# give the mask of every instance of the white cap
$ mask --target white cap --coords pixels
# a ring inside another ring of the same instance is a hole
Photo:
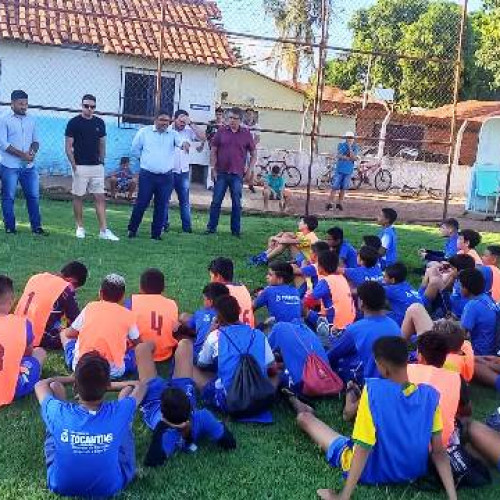
[[[345,138],[353,138],[355,137],[355,133],[351,131],[347,131],[344,135]]]

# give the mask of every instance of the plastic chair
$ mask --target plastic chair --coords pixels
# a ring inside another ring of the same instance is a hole
[[[499,172],[495,170],[478,170],[476,173],[475,184],[476,182],[473,204],[473,211],[475,211],[478,197],[486,198],[486,214],[489,214],[489,199],[494,197],[495,201],[493,216],[497,214],[498,203],[500,194],[499,185]]]

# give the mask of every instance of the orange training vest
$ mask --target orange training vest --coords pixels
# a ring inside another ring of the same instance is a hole
[[[328,283],[333,303],[333,307],[335,311],[334,322],[334,327],[338,329],[343,329],[354,322],[356,313],[350,287],[344,276],[335,274],[321,277]],[[322,300],[321,313],[322,315],[326,315],[326,309],[325,309]]]
[[[500,302],[500,270],[498,267],[494,266],[486,266],[491,269],[493,278],[491,293],[494,301],[496,303]]]
[[[168,359],[173,355],[174,349],[178,344],[177,340],[173,337],[173,332],[178,320],[178,308],[176,302],[159,294],[140,294],[131,296],[132,310],[135,314],[137,319],[137,324],[142,341],[149,341],[155,344],[154,361],[163,361]]]
[[[237,300],[241,310],[240,315],[240,322],[247,324],[253,328],[255,325],[255,321],[254,317],[252,300],[249,292],[245,285],[241,284],[229,284],[225,283],[228,288],[231,296],[233,296]]]
[[[20,364],[27,347],[26,338],[26,319],[11,314],[6,316],[0,317],[0,406],[7,405],[13,401],[20,372]]]
[[[46,328],[47,322],[52,311],[54,304],[62,293],[68,286],[68,282],[61,277],[50,273],[43,273],[32,276],[28,281],[24,291],[15,309],[15,314],[30,320],[33,328],[34,340],[33,344],[35,347],[39,346]]]
[[[463,377],[465,381],[469,382],[472,380],[474,373],[474,354],[471,342],[466,340],[461,347],[461,353],[450,353],[447,357],[444,366],[447,369],[459,373]]]
[[[87,306],[86,305],[83,326],[78,336],[79,354],[80,357],[86,353],[96,350],[111,363],[118,367],[123,366],[127,345],[128,333],[132,326],[136,324],[136,319],[134,314],[120,304],[104,301],[90,302]]]
[[[442,437],[444,446],[447,447],[451,436],[455,428],[455,419],[460,399],[460,391],[461,383],[459,374],[442,368],[437,368],[433,366],[417,364],[410,364],[408,367],[408,377],[410,381],[415,384],[425,384],[429,385],[438,391],[440,395],[440,404],[443,422],[443,428]]]

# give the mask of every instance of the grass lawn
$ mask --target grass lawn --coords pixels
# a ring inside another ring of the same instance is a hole
[[[97,240],[96,220],[90,205],[86,209],[87,240],[75,240],[71,205],[66,202],[43,201],[44,227],[51,233],[49,238],[32,238],[27,225],[25,208],[19,204],[16,210],[21,219],[18,236],[0,234],[0,273],[6,273],[15,280],[16,290],[20,292],[29,276],[40,271],[57,271],[67,260],[80,259],[89,267],[90,275],[87,284],[79,293],[80,306],[96,297],[100,281],[106,273],[117,272],[126,276],[128,293],[137,292],[139,275],[145,267],[160,267],[167,276],[168,295],[177,300],[181,311],[193,311],[200,306],[202,286],[208,281],[207,265],[212,258],[224,255],[232,258],[236,264],[236,278],[252,289],[264,283],[265,268],[246,268],[247,257],[261,250],[269,235],[283,229],[295,229],[294,219],[246,217],[243,223],[243,236],[240,240],[230,236],[228,216],[222,216],[218,236],[202,236],[207,218],[207,213],[194,213],[194,234],[185,235],[180,232],[177,211],[172,218],[173,228],[162,242],[150,241],[149,236],[150,216],[144,222],[138,239],[126,240],[126,227],[130,211],[128,207],[108,207],[109,226],[124,239],[118,243]],[[138,416],[135,425],[138,465],[138,478],[121,497],[139,499],[259,499],[314,499],[316,489],[322,487],[340,488],[342,478],[339,472],[328,467],[321,452],[296,429],[292,413],[280,403],[275,410],[275,425],[264,427],[229,423],[238,441],[238,449],[231,453],[221,452],[210,445],[202,446],[195,455],[177,455],[164,467],[157,470],[146,470],[141,465],[151,435]],[[0,499],[33,499],[52,498],[45,488],[45,468],[43,456],[44,428],[34,396],[0,410]],[[400,256],[412,268],[419,265],[416,253],[420,247],[440,248],[442,244],[436,229],[413,225],[398,227]],[[411,486],[406,488],[360,488],[356,498],[436,498]],[[481,420],[498,406],[498,399],[494,391],[473,387],[474,417]],[[329,401],[318,404],[318,415],[339,431],[349,434],[351,427],[340,420],[341,401]],[[376,233],[377,227],[367,223],[342,222],[347,238],[356,246],[360,245],[362,235]],[[51,353],[43,372],[44,376],[67,373],[61,355]],[[461,497],[500,498],[500,485],[486,489],[462,493]],[[500,235],[484,234],[484,244],[500,243]],[[332,224],[323,220],[317,233],[321,236]],[[419,279],[412,275],[415,284]]]

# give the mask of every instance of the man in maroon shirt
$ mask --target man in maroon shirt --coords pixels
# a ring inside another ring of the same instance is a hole
[[[250,130],[241,125],[243,111],[239,108],[231,108],[229,112],[228,125],[220,127],[212,140],[210,163],[215,183],[206,234],[211,234],[216,232],[219,219],[221,206],[226,192],[229,187],[232,202],[231,219],[231,231],[234,236],[240,237],[241,202],[243,179],[249,169],[253,168],[256,162],[256,149]],[[250,152],[250,161],[247,169],[246,162],[248,154]]]

